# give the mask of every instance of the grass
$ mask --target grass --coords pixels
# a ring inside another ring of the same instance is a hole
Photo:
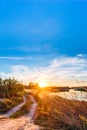
[[[87,102],[82,101],[78,101],[65,99],[61,97],[57,96],[52,96],[51,94],[51,96],[47,94],[43,94],[43,96],[42,97],[38,99],[38,118],[35,120],[35,124],[37,124],[41,126],[42,128],[43,126],[43,130],[87,130]]]
[[[21,103],[22,101],[23,103],[23,97],[17,97],[19,98],[15,97],[11,99],[8,98],[4,98],[0,99],[0,114],[3,114],[10,110],[11,108]]]
[[[19,110],[11,115],[10,118],[14,118],[12,119],[16,118],[20,118],[19,117],[28,113],[29,113],[30,107],[31,109],[32,102],[30,97],[28,96],[26,96],[27,100],[26,104]]]
[[[0,99],[0,114],[4,113],[5,112],[11,108],[13,103],[12,102],[10,99],[4,98],[5,99]]]

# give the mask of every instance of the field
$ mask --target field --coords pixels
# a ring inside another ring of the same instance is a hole
[[[16,130],[21,128],[22,130],[29,129],[32,127],[32,130],[36,130],[36,128],[40,129],[41,130],[87,130],[87,104],[86,100],[82,101],[72,100],[66,99],[57,95],[62,92],[63,92],[63,95],[66,91],[67,95],[69,92],[71,96],[71,94],[68,89],[68,88],[65,87],[61,88],[54,88],[50,87],[48,92],[48,88],[39,88],[25,89],[25,87],[21,84],[13,79],[8,79],[4,80],[1,80],[0,93],[0,112],[1,114],[5,114],[9,110],[15,106],[20,104],[22,101],[23,96],[25,96],[26,100],[26,102],[22,108],[11,115],[10,118],[6,119],[1,118],[0,123],[0,130],[7,130],[12,129]],[[82,92],[82,88],[81,91],[77,90],[78,89],[77,87],[76,91],[73,96],[77,93],[79,93],[79,98],[81,95],[81,93],[83,93],[83,95],[87,93],[86,90]],[[87,96],[86,94],[85,98],[85,100]],[[74,98],[75,97],[71,98],[74,99]],[[19,123],[18,121],[19,119]],[[33,120],[33,124],[32,122]],[[25,125],[26,123],[26,127]]]
[[[41,97],[41,94],[37,100],[38,103],[37,118],[35,121],[35,123],[41,126],[43,130],[87,130],[87,102],[82,101],[78,101],[65,99],[61,97],[57,96],[53,96],[45,92],[46,93],[43,93]]]

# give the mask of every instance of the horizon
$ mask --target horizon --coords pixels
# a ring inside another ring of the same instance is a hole
[[[59,86],[87,86],[87,40],[86,36],[87,32],[87,3],[86,1],[72,0],[74,1],[69,0],[65,1],[49,0],[45,1],[41,0],[4,0],[0,2],[0,59],[0,77],[4,79],[10,77],[15,78],[24,83],[27,84],[30,82],[45,81],[50,85]]]

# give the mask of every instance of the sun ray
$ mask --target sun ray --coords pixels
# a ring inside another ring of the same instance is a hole
[[[40,88],[43,88],[47,86],[47,82],[43,80],[44,81],[39,81],[38,83]]]

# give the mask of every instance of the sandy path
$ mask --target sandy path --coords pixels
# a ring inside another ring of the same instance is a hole
[[[33,118],[37,105],[37,104],[32,96],[30,96],[33,102],[31,109],[27,116],[23,116],[17,119],[8,119],[10,118],[4,119],[0,119],[0,130],[39,130],[39,127],[33,124]],[[8,112],[8,115],[12,114],[10,113],[12,112]],[[24,102],[26,101],[25,99]]]
[[[25,104],[27,100],[26,99],[24,95],[23,97],[23,101],[24,99],[23,103],[22,103],[17,106],[13,108],[4,115],[4,116],[9,117],[15,112],[21,109],[22,105],[23,107],[24,105]]]

